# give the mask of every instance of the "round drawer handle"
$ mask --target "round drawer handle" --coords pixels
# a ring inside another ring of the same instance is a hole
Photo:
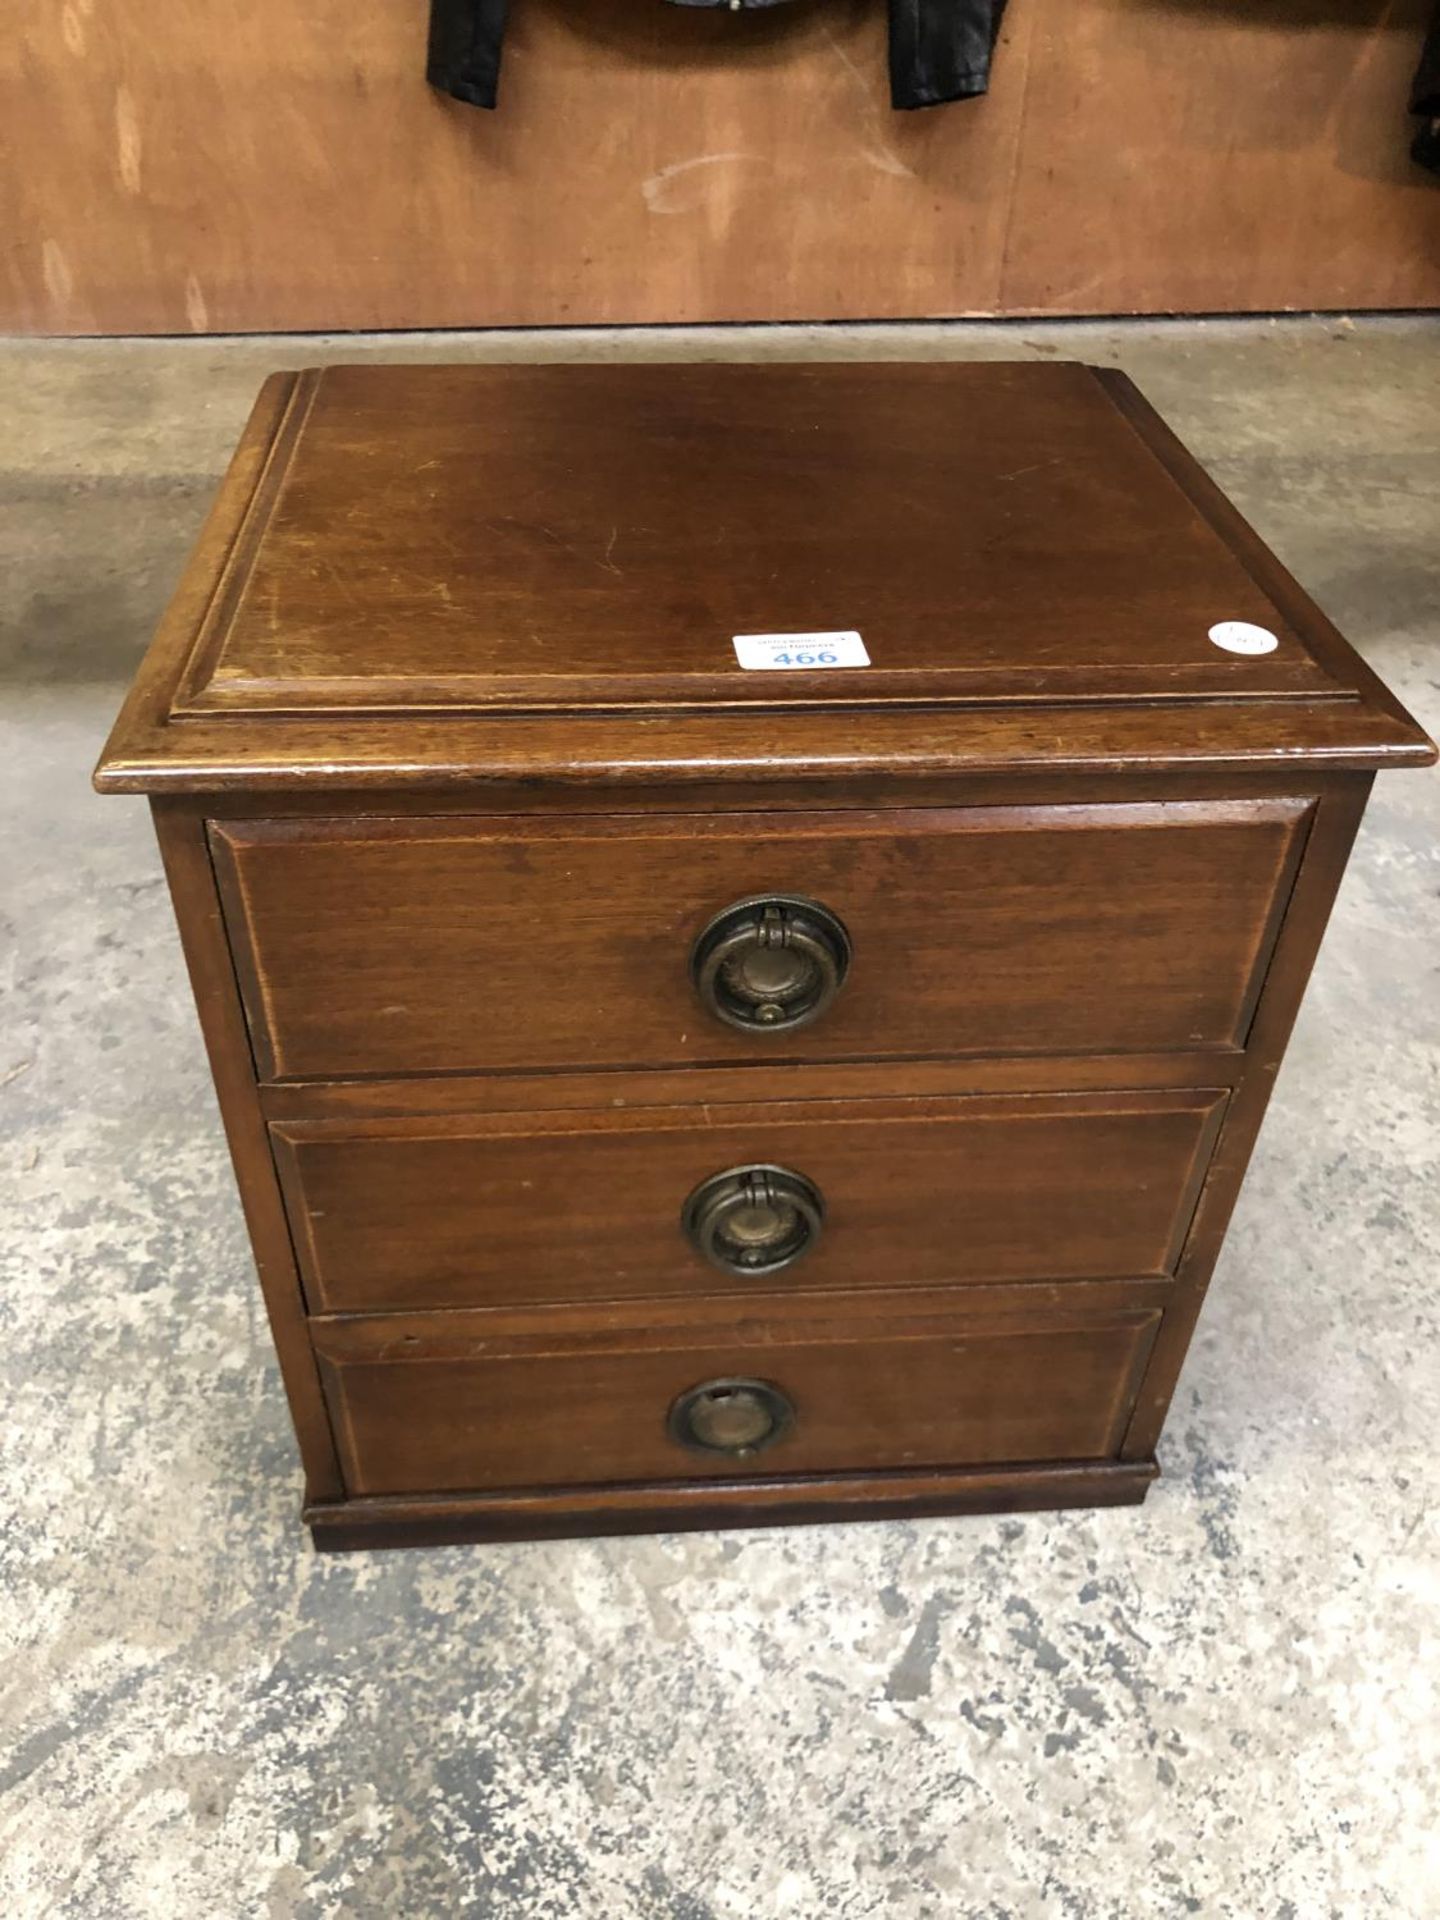
[[[700,1184],[687,1198],[682,1213],[682,1227],[698,1252],[721,1271],[746,1276],[769,1275],[793,1263],[813,1247],[822,1230],[826,1207],[819,1189],[803,1175],[778,1166],[750,1165],[717,1173]]]
[[[795,1416],[793,1404],[777,1387],[763,1380],[746,1378],[718,1378],[700,1384],[679,1395],[670,1408],[667,1425],[672,1440],[697,1451],[748,1459],[773,1444],[791,1427]]]
[[[843,922],[825,906],[797,895],[763,895],[738,901],[713,918],[697,938],[691,957],[691,976],[703,1005],[720,1019],[741,1030],[769,1032],[796,1028],[816,1018],[831,1003],[843,984],[851,962],[853,946]]]

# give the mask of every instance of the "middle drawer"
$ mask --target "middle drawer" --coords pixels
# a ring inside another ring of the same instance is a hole
[[[278,1121],[270,1129],[311,1312],[498,1306],[744,1292],[756,1286],[836,1289],[1014,1280],[1166,1277],[1177,1263],[1226,1101],[1223,1089],[1188,1089],[1045,1095],[945,1097]]]

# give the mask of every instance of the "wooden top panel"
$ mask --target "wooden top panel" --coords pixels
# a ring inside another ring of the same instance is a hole
[[[1084,366],[341,367],[300,378],[246,543],[249,563],[213,612],[177,703],[179,710],[716,706],[1191,693],[1252,695],[1334,685]],[[860,630],[873,664],[863,671],[757,672],[737,665],[734,635]],[[1282,646],[1258,659],[1220,651],[1206,633],[1221,618],[1274,625]]]
[[[328,739],[358,744],[359,779],[449,779],[513,764],[519,726],[564,770],[598,749],[598,773],[633,775],[661,725],[768,721],[803,759],[828,721],[961,713],[949,762],[964,771],[998,764],[985,736],[1002,714],[1047,715],[1035,734],[1063,749],[1064,713],[1127,712],[1125,740],[1147,738],[1134,713],[1194,704],[1197,740],[1236,725],[1254,766],[1255,703],[1266,706],[1276,757],[1346,745],[1365,765],[1424,752],[1424,740],[1122,379],[1081,365],[345,367],[273,379],[266,387],[213,519],[99,771],[102,786],[314,781]],[[870,667],[748,672],[735,660],[735,635],[859,631]],[[1279,645],[1258,657],[1222,651],[1208,636],[1219,620],[1266,627]],[[1110,761],[1171,761],[1160,719],[1156,744],[1110,753]],[[710,778],[728,765],[723,732],[703,752]]]

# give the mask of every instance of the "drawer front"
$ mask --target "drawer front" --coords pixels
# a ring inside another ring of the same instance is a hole
[[[290,1079],[592,1066],[678,1066],[761,1061],[1232,1049],[1241,1045],[1301,847],[1311,803],[1297,800],[776,815],[240,820],[213,823],[211,843],[261,1077]],[[754,896],[798,897],[827,907],[849,938],[848,968],[831,968],[835,994],[806,1025],[737,1029],[701,998],[692,976],[692,949],[717,914]]]
[[[1158,1308],[968,1315],[903,1312],[873,1320],[814,1317],[779,1326],[758,1316],[730,1329],[652,1326],[643,1333],[516,1334],[440,1323],[472,1321],[468,1315],[316,1323],[317,1346],[349,1496],[778,1475],[1111,1458],[1119,1448],[1160,1318]]]
[[[414,1309],[786,1290],[1169,1274],[1178,1257],[1225,1103],[1224,1092],[1183,1090],[1074,1095],[867,1100],[607,1111],[284,1122],[271,1129],[311,1311]],[[775,1169],[804,1183],[797,1191],[770,1174],[740,1175],[743,1168]],[[808,1196],[818,1196],[818,1221],[805,1213]],[[681,1215],[695,1193],[688,1238]]]

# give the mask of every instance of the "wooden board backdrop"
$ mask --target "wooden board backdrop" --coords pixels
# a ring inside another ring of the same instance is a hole
[[[988,99],[897,115],[886,104],[883,0],[806,0],[763,14],[702,13],[645,0],[513,0],[501,111],[492,115],[443,100],[423,84],[425,0],[0,0],[3,282],[0,328],[61,333],[479,326],[1440,305],[1440,186],[1408,162],[1405,98],[1427,0],[1012,0]]]

